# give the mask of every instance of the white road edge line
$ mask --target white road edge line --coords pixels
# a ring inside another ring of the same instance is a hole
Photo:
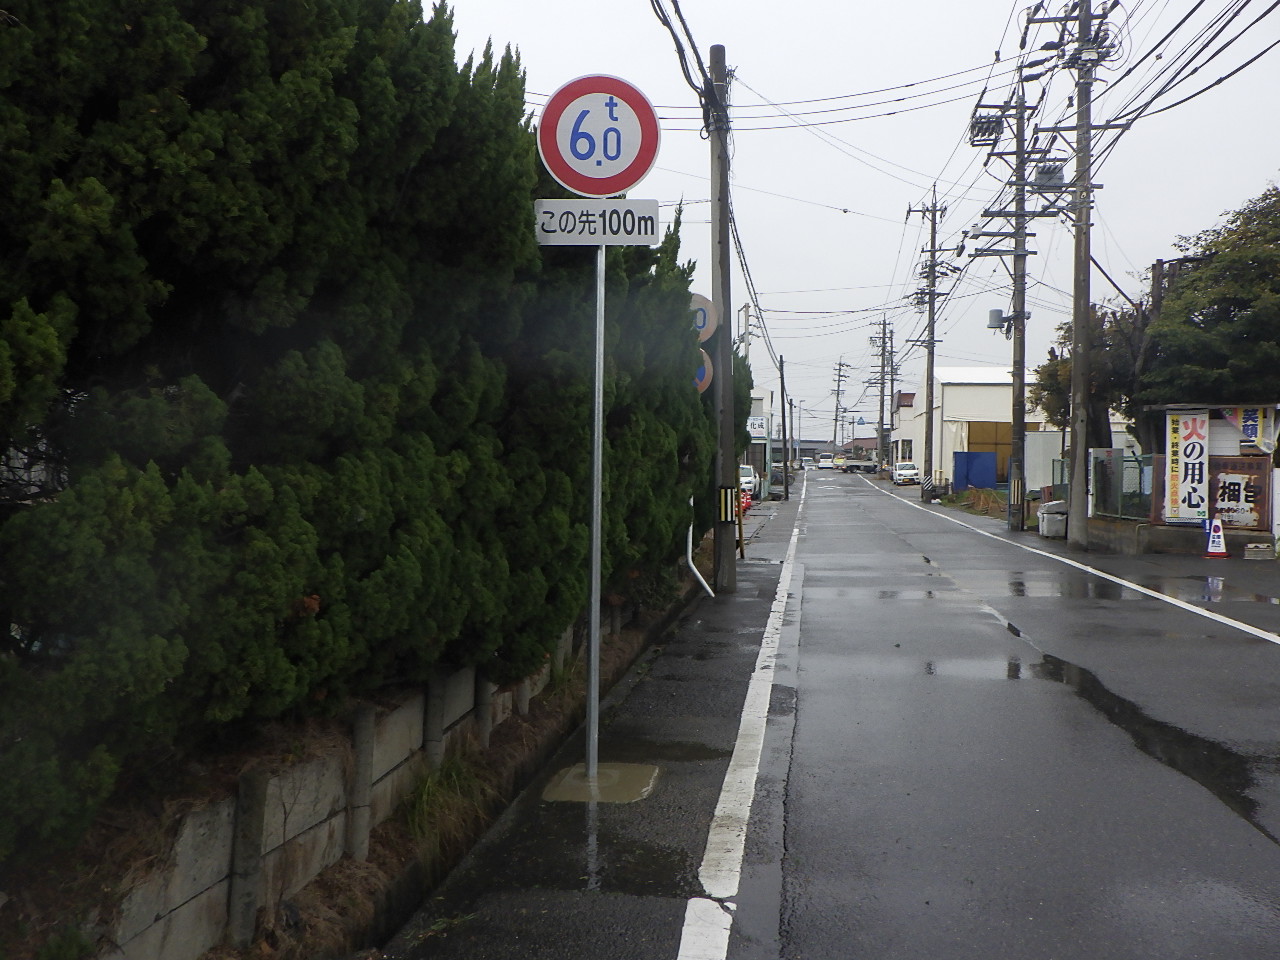
[[[947,514],[926,509],[923,505],[877,487],[883,493],[894,497],[903,503],[921,510],[933,516],[950,521],[974,532],[1037,555],[1051,559],[1150,597],[1162,601],[1186,611],[1241,631],[1280,646],[1280,635],[1225,616],[1132,582],[1085,564],[992,534]]]
[[[699,876],[706,896],[688,899],[677,960],[726,960],[735,904],[728,901],[738,893],[747,832],[764,741],[778,649],[792,577],[800,527],[799,520],[807,490],[807,483],[801,490],[799,507],[755,666],[742,709],[737,738],[709,832]]]

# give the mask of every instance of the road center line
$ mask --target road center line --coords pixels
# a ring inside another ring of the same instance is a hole
[[[923,505],[877,487],[881,492],[893,497],[903,503],[997,541],[1058,562],[1174,606],[1191,613],[1241,631],[1280,646],[1280,635],[1231,618],[1135,583],[1080,562],[1008,539],[978,528],[955,517],[928,509]]]
[[[730,901],[738,892],[747,832],[765,736],[777,654],[792,576],[799,533],[799,519],[807,491],[807,483],[802,489],[796,519],[740,717],[739,731],[710,828],[699,877],[706,895],[688,900],[677,960],[725,960],[735,905]]]

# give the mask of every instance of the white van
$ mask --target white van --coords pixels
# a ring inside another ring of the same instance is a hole
[[[892,472],[892,480],[895,485],[914,484],[920,484],[920,473],[918,467],[912,462],[904,462],[895,462]]]
[[[834,469],[834,454],[820,454],[817,459],[816,469]]]

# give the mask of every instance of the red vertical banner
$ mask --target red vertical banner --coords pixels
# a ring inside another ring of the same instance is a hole
[[[1167,440],[1165,520],[1172,523],[1202,523],[1209,518],[1210,488],[1208,442],[1209,415],[1207,410],[1169,412],[1167,416]]]

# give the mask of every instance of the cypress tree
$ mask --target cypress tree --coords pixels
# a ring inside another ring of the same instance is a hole
[[[490,51],[457,65],[450,10],[439,3],[427,18],[412,0],[140,0],[125,10],[109,0],[65,0],[24,10],[20,27],[0,32],[0,143],[11,184],[0,202],[0,433],[8,453],[0,516],[0,623],[11,625],[0,637],[0,855],[73,835],[137,761],[183,751],[265,719],[327,711],[388,684],[421,681],[436,663],[472,664],[497,681],[528,674],[586,603],[592,268],[580,250],[538,251],[532,232],[531,200],[544,195],[517,56]],[[691,497],[708,489],[712,421],[690,384],[696,353],[688,306],[690,265],[679,265],[675,232],[657,250],[613,250],[609,260],[607,577],[618,587],[680,553]]]

